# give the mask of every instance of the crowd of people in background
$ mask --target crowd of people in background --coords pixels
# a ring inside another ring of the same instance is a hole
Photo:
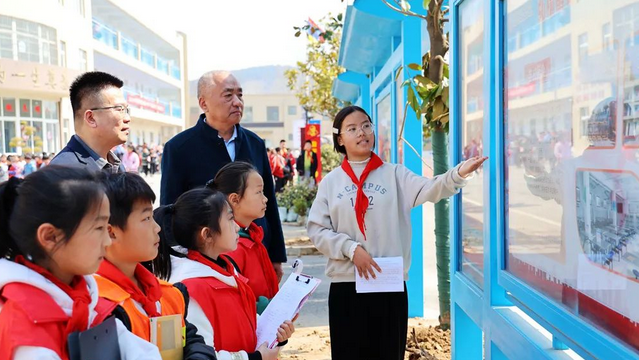
[[[309,186],[315,186],[316,173],[318,164],[317,154],[312,151],[312,142],[307,140],[302,151],[297,150],[291,151],[291,149],[286,147],[286,140],[281,140],[279,147],[273,148],[267,148],[267,152],[275,186],[275,193],[281,192],[287,185],[293,184],[297,174],[297,179],[308,182]]]
[[[117,146],[113,151],[121,160],[127,172],[135,172],[146,176],[159,174],[161,169],[161,163],[163,146],[159,145],[155,146],[150,146],[145,143],[142,145],[137,145],[130,144]],[[35,154],[27,153],[22,155],[12,154],[4,154],[0,155],[0,182],[6,181],[11,178],[15,177],[22,178],[48,165],[55,156],[55,153],[43,153]]]
[[[55,154],[42,153],[36,155],[28,153],[23,155],[9,154],[10,155],[4,154],[0,155],[0,182],[6,181],[11,178],[15,177],[22,178],[48,165]]]
[[[150,146],[145,143],[141,145],[128,144],[117,146],[114,152],[121,160],[127,172],[133,172],[146,175],[145,176],[158,174],[160,172],[163,149],[163,145]]]

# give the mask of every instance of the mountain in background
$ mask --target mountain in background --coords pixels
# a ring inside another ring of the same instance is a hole
[[[231,71],[240,83],[245,94],[288,94],[292,93],[287,86],[287,81],[284,75],[284,71],[293,68],[290,66],[271,65],[273,66],[263,66]],[[193,97],[197,92],[197,80],[191,80],[189,83],[190,91]]]

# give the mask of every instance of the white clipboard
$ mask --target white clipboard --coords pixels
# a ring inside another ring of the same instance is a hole
[[[292,320],[299,312],[304,304],[321,283],[321,280],[308,275],[292,273],[269,304],[264,311],[259,317],[257,323],[257,346],[259,347],[262,343],[267,342],[270,349],[277,345],[277,331],[282,323],[287,320]]]

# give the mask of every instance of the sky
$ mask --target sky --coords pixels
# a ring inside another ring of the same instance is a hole
[[[309,16],[316,21],[330,12],[334,16],[345,10],[347,1],[337,0],[136,0],[128,3],[126,7],[137,8],[135,14],[143,13],[156,24],[160,21],[172,29],[187,33],[188,51],[189,79],[196,79],[203,73],[210,70],[234,70],[267,65],[294,65],[305,58],[306,37],[295,38],[293,26],[302,26]]]

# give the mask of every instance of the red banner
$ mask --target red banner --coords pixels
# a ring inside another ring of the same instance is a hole
[[[131,105],[159,113],[165,113],[165,106],[154,101],[143,97],[139,95],[133,95],[129,94],[127,97],[127,102]]]
[[[322,175],[321,150],[320,124],[309,124],[305,126],[304,141],[310,140],[312,144],[312,151],[316,153],[318,161],[317,170],[315,178],[318,183],[321,179]]]

